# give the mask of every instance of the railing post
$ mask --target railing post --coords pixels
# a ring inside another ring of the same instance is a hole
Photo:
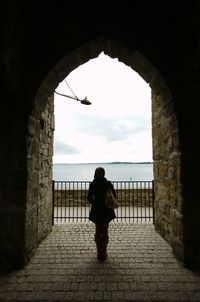
[[[154,186],[154,180],[152,180],[152,200],[153,214],[153,224],[155,224],[155,216],[154,201],[155,197]]]
[[[54,199],[55,195],[54,192],[55,194],[55,190],[54,186],[55,182],[53,179],[52,184],[52,225],[54,225],[54,204],[55,206],[54,202],[55,203]]]

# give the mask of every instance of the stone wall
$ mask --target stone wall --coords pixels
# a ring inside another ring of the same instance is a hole
[[[35,250],[39,242],[51,231],[52,219],[52,166],[53,144],[54,116],[54,104],[53,97],[49,97],[45,105],[40,112],[37,108],[29,118],[29,134],[27,137],[28,179],[27,190],[26,224],[26,244],[27,256],[29,259],[30,256]]]
[[[26,195],[27,181],[26,152],[25,143],[26,123],[27,119],[20,107],[11,106],[11,102],[9,98],[0,98],[4,100],[5,104],[0,111],[0,129],[1,143],[0,154],[1,158],[0,163],[0,269],[9,269],[13,267],[17,268],[23,265],[25,257],[25,247],[24,243],[25,239],[25,234],[24,230],[25,220]]]
[[[183,238],[183,226],[182,197],[180,175],[180,160],[179,135],[177,121],[174,111],[170,94],[166,87],[160,94],[153,90],[152,99],[152,128],[154,169],[155,189],[155,225],[156,229],[172,246],[176,254],[183,260],[184,255]]]
[[[52,167],[53,145],[54,118],[54,101],[53,97],[49,97],[46,107],[42,114],[42,118],[40,122],[41,130],[40,129],[39,156],[40,154],[39,163],[40,170],[39,173],[39,196],[38,203],[39,201],[38,208],[38,240],[40,241],[51,231],[52,223]]]

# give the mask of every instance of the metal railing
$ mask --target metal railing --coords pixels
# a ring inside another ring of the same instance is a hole
[[[149,222],[154,223],[154,185],[153,181],[111,181],[115,189],[119,206],[115,211],[117,217],[113,222]],[[53,181],[53,206],[52,223],[77,222],[87,222],[91,205],[87,200],[87,197],[90,181]]]

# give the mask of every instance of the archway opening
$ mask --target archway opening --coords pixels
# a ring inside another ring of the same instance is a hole
[[[173,108],[172,98],[167,86],[157,70],[140,54],[125,47],[113,41],[105,39],[101,39],[83,46],[65,57],[55,66],[46,78],[39,91],[36,100],[36,110],[33,115],[40,119],[40,126],[43,126],[41,117],[47,105],[47,99],[41,102],[41,96],[43,91],[47,91],[45,87],[48,87],[48,96],[53,95],[53,93],[60,83],[74,70],[79,66],[98,56],[103,51],[112,58],[117,58],[122,62],[140,74],[145,81],[149,84],[152,90],[152,128],[154,173],[155,185],[155,203],[156,211],[155,224],[156,228],[162,235],[167,240],[173,245],[175,250],[179,250],[182,243],[181,225],[182,205],[182,199],[180,187],[180,158],[179,145],[178,128],[175,114]],[[43,236],[48,232],[49,228],[45,228],[45,223],[42,217],[45,212],[48,212],[47,216],[51,219],[49,215],[49,208],[42,207],[42,212],[38,206],[36,211],[41,213],[41,225],[37,224],[37,219],[35,224]],[[45,183],[46,179],[40,177],[40,185],[38,192],[40,197],[41,188],[48,187],[49,193],[51,189],[49,185],[49,177],[47,187]],[[47,169],[50,175],[52,171],[52,167],[49,163]],[[30,183],[33,170],[29,169]],[[41,143],[38,149],[42,149]],[[41,198],[39,197],[39,204]]]
[[[154,212],[149,207],[152,202],[148,199],[152,197],[153,167],[152,158],[151,90],[148,84],[135,72],[123,63],[111,58],[102,52],[98,57],[80,66],[69,74],[67,78],[59,84],[54,95],[55,119],[53,176],[55,189],[55,217],[61,217],[55,222],[80,221],[87,221],[86,210],[89,206],[85,197],[85,188],[88,184],[81,181],[89,182],[93,179],[94,171],[97,166],[103,166],[106,171],[106,178],[114,182],[117,190],[121,208],[117,210],[117,222],[124,215],[124,221],[139,221],[138,217],[142,215],[141,221],[153,220],[148,211]],[[92,106],[82,106],[78,102],[63,96],[73,94],[76,86],[75,95],[82,99],[86,94],[92,102]],[[143,192],[141,194],[140,181],[143,181]],[[133,207],[133,195],[139,197],[134,199],[134,210]],[[84,188],[84,192],[76,192],[75,188],[79,191]],[[75,212],[79,213],[77,219]],[[139,196],[143,195],[142,201]]]
[[[75,90],[76,94],[84,97],[86,92],[92,102],[92,106],[82,106],[76,102],[56,94],[54,95],[55,119],[54,146],[54,163],[95,163],[118,162],[152,162],[151,99],[151,90],[148,84],[135,72],[117,59],[112,59],[108,56],[101,53],[98,57],[82,65],[68,75],[67,80]],[[68,95],[72,93],[64,80],[55,90]]]

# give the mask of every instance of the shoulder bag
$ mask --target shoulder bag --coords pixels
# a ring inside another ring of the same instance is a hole
[[[109,208],[114,209],[118,208],[119,205],[118,204],[117,200],[114,195],[110,186],[108,186],[105,197],[105,206]]]

